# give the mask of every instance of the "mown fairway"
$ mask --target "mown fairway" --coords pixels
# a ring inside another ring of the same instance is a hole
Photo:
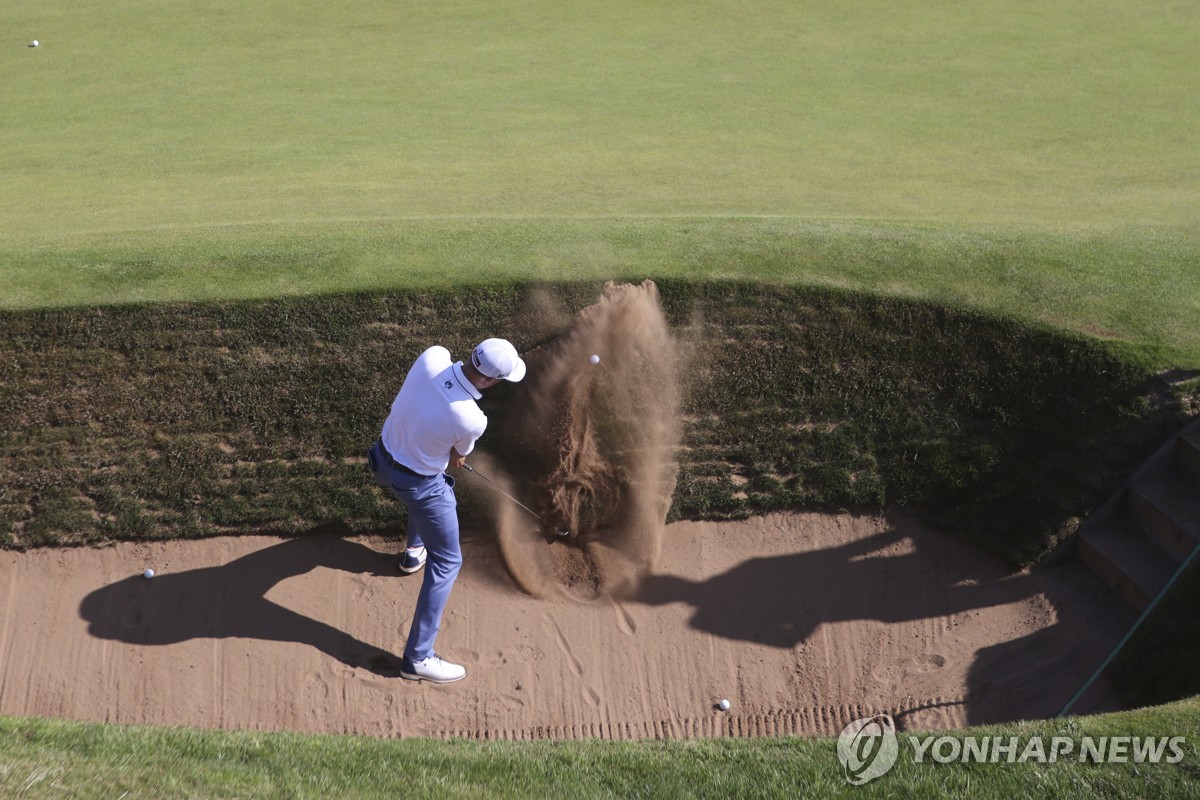
[[[1200,154],[1192,136],[1200,123],[1200,9],[1177,3],[1066,2],[1037,8],[1015,3],[661,4],[454,3],[118,2],[68,7],[16,0],[1,8],[0,95],[0,304],[4,307],[220,297],[531,278],[634,275],[739,276],[861,287],[1013,312],[1166,350],[1166,360],[1200,363],[1195,262],[1200,249]]]
[[[1200,92],[1199,10],[1187,4],[1070,1],[1037,8],[1014,2],[721,3],[381,2],[116,2],[66,5],[13,0],[4,7],[3,217],[5,233],[24,239],[175,227],[453,216],[767,215],[877,218],[957,225],[1008,225],[1062,228],[1193,224],[1200,199],[1200,156],[1193,146]]]

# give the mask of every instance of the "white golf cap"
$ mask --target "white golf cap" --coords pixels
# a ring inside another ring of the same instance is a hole
[[[480,343],[472,352],[471,361],[475,368],[486,377],[503,379],[513,382],[520,382],[526,374],[526,365],[513,345],[505,339],[489,338]]]

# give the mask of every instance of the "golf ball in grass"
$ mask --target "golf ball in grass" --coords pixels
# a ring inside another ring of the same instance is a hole
[[[718,707],[723,711],[728,711],[730,707],[730,703],[728,699],[723,698],[718,702]]]
[[[39,41],[35,39],[31,42],[30,47],[38,47],[39,45]]]
[[[592,354],[589,359],[590,363],[594,365],[599,363],[600,359],[599,355],[595,354]]]
[[[155,577],[155,571],[151,568],[146,568],[143,574],[144,578],[149,579]]]

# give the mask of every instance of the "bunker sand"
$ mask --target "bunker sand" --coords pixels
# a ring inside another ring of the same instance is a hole
[[[398,736],[460,736],[489,739],[670,737],[837,733],[851,718],[892,712],[901,728],[922,729],[1052,715],[1120,637],[1130,615],[1075,563],[1010,576],[995,562],[903,516],[775,515],[734,523],[678,523],[666,526],[657,568],[630,597],[580,596],[563,589],[542,598],[520,591],[504,568],[491,535],[470,535],[464,543],[465,567],[452,595],[438,650],[468,665],[468,679],[450,687],[408,682],[397,677],[397,662],[422,576],[400,577],[393,566],[397,540],[315,534],[294,540],[248,537],[0,554],[0,713],[123,723]],[[1102,684],[1084,702],[1080,712],[1114,707]],[[732,701],[729,713],[714,708],[722,696]],[[140,577],[147,565],[160,572],[153,580]]]

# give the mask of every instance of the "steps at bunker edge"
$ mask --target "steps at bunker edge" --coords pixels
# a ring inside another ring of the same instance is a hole
[[[1177,561],[1184,561],[1200,541],[1200,491],[1176,469],[1153,474],[1130,486],[1126,499],[1127,508],[1150,537],[1167,553]]]
[[[1177,462],[1180,468],[1187,476],[1195,487],[1200,488],[1200,433],[1181,436],[1177,443]]]
[[[1114,589],[1126,604],[1139,611],[1145,608],[1174,572],[1176,563],[1143,535],[1136,523],[1128,514],[1123,513],[1108,522],[1090,527],[1081,531],[1076,546],[1076,553],[1081,562],[1105,583]]]
[[[1075,539],[1075,552],[1080,561],[1118,594],[1126,604],[1138,610],[1144,609],[1162,589],[1178,567],[1200,542],[1200,419],[1171,439],[1134,474],[1124,488],[1101,509],[1084,523]]]

